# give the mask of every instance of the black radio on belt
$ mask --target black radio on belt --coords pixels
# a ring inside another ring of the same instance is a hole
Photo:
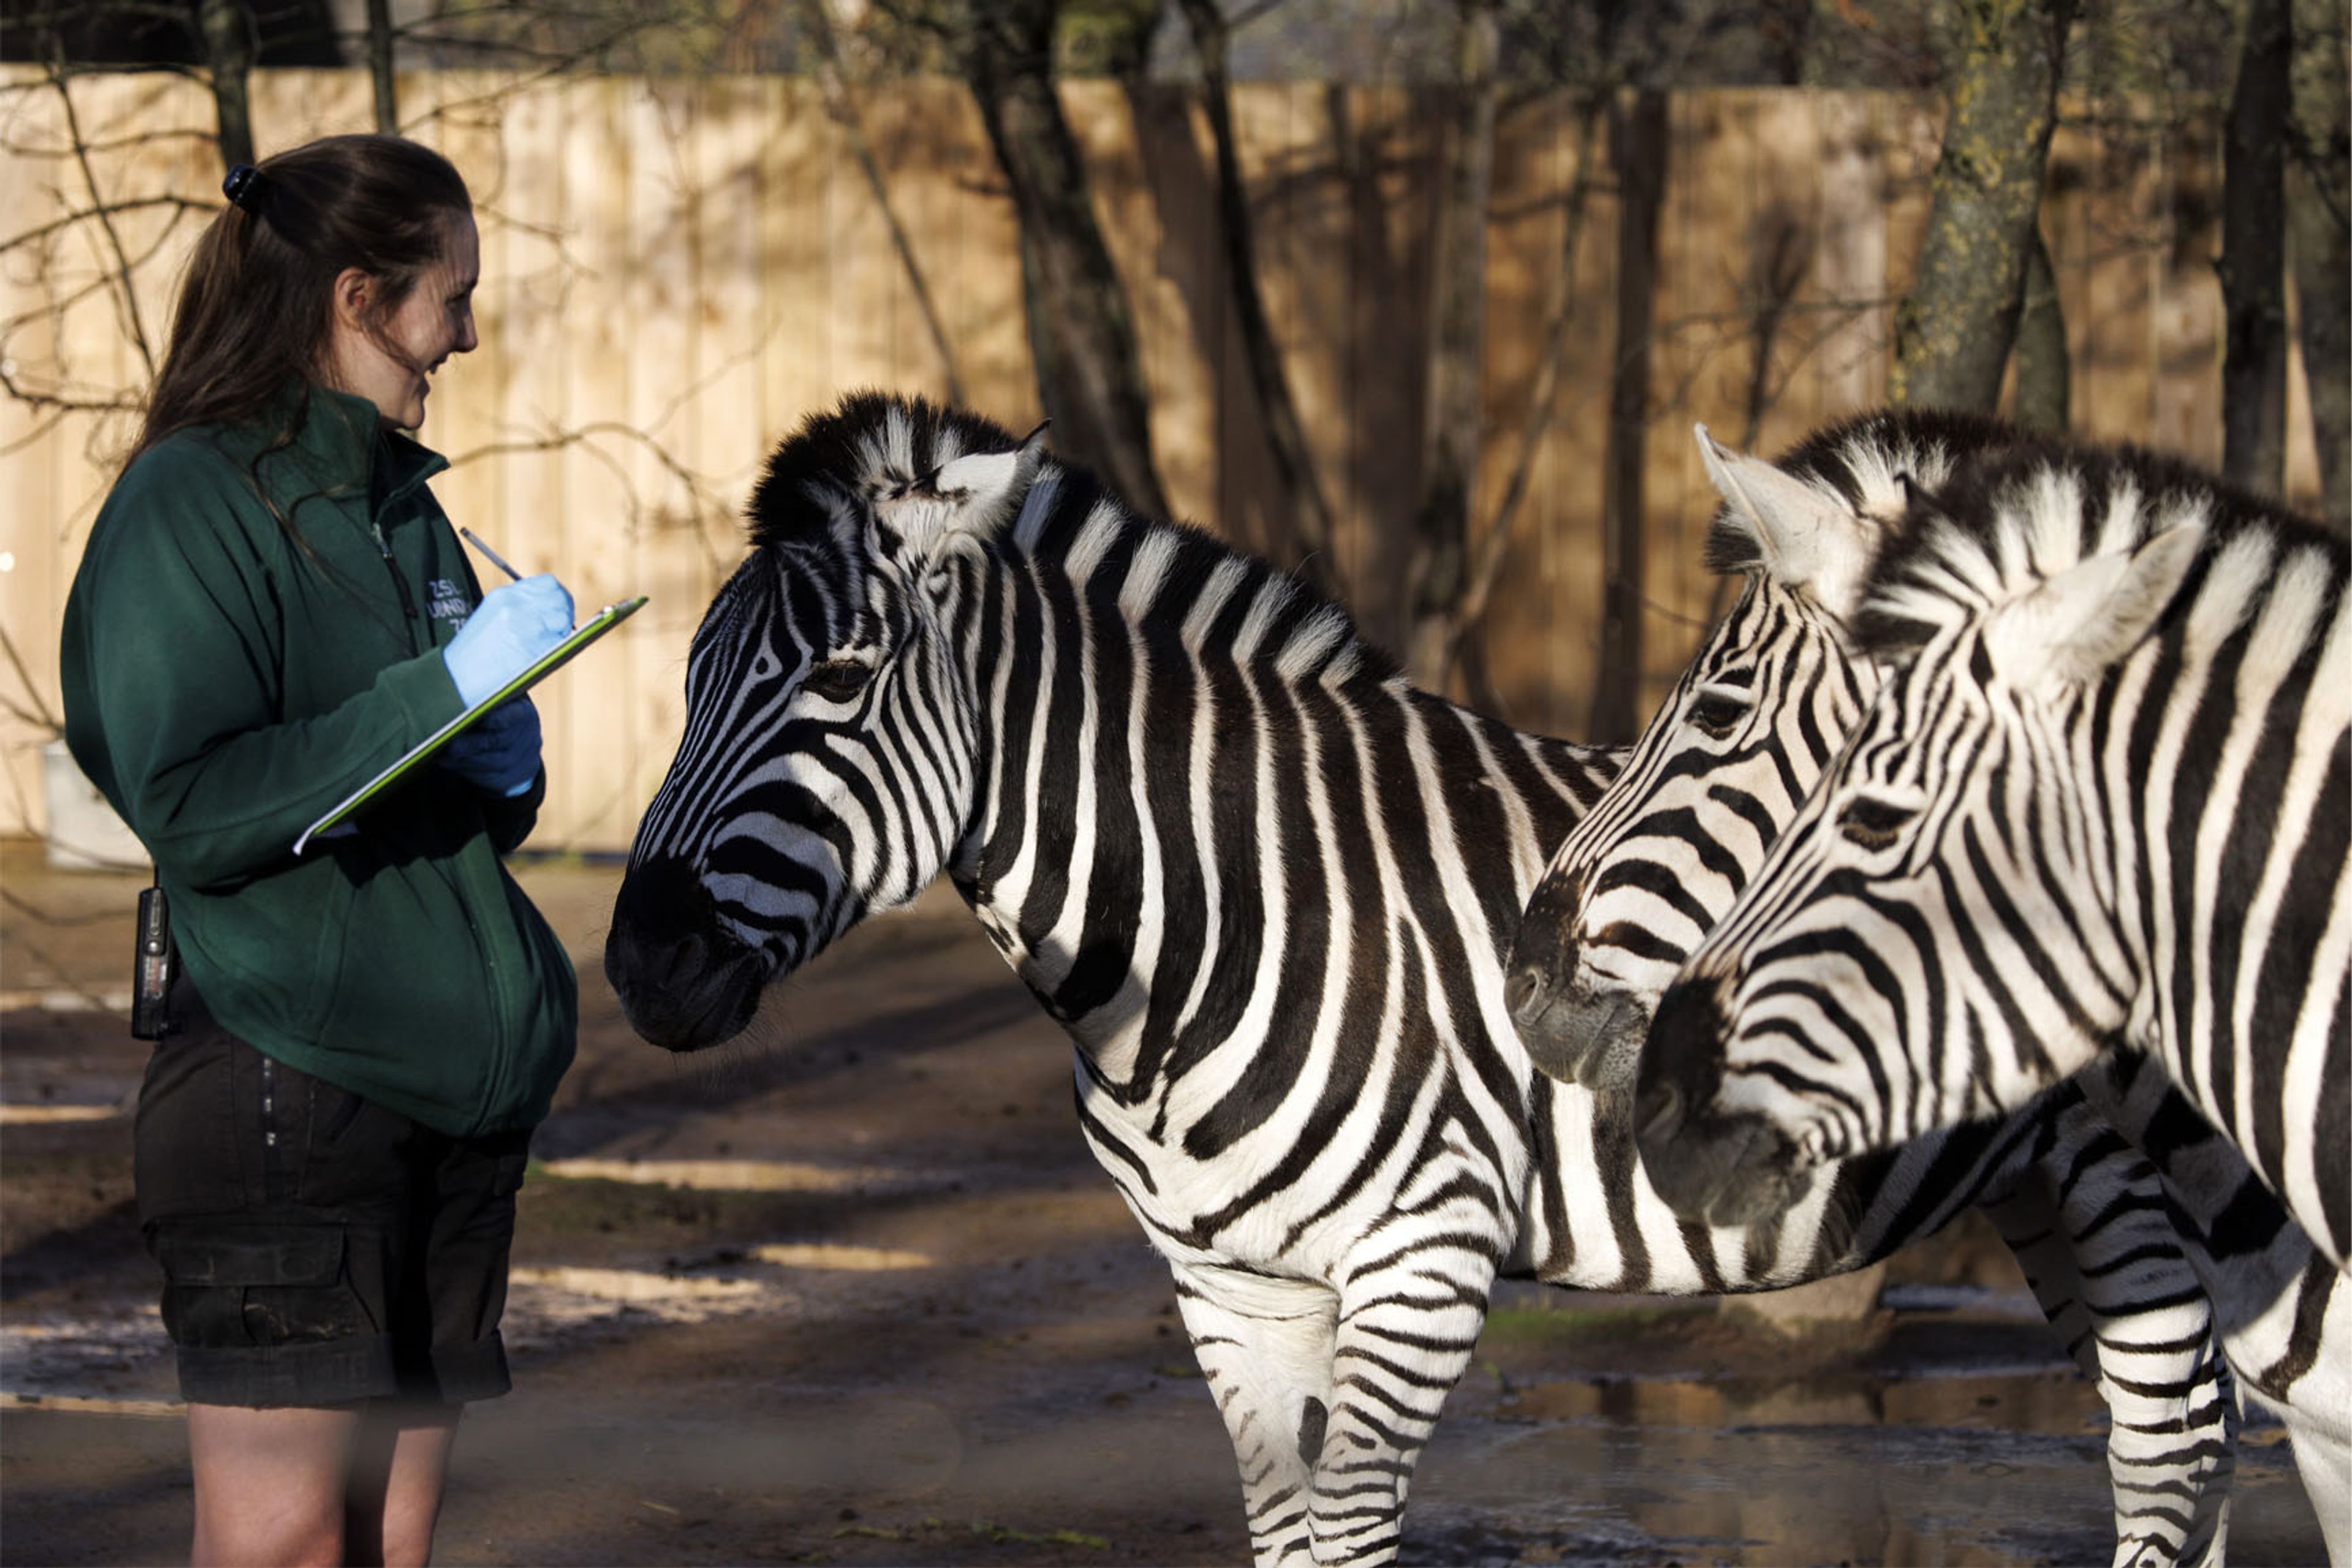
[[[131,1031],[134,1037],[148,1041],[160,1038],[171,1028],[166,1001],[178,963],[172,940],[164,890],[157,884],[141,891],[138,903]]]

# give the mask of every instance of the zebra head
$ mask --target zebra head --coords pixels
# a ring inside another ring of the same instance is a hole
[[[632,1024],[646,1039],[677,1051],[731,1039],[748,1024],[767,983],[796,970],[866,914],[911,900],[944,865],[971,813],[979,700],[955,645],[1000,529],[1018,512],[1042,462],[1037,431],[1021,442],[988,421],[916,400],[861,393],[808,421],[776,450],[749,507],[752,552],[719,593],[693,638],[687,666],[687,717],[679,749],[636,834],[606,945],[605,970]]]
[[[1879,682],[1876,667],[1846,652],[1843,630],[1883,535],[1902,509],[1908,484],[1943,485],[1958,464],[2017,440],[2009,426],[1945,414],[1889,410],[1828,426],[1771,463],[1728,450],[1696,427],[1703,461],[1722,499],[1705,547],[1711,570],[1745,574],[1746,584],[1651,722],[1619,778],[1557,852],[1525,910],[1509,964],[1507,997],[1523,1042],[1546,1073],[1593,1088],[1631,1088],[1650,1013],[1678,966],[1720,917],[1807,796]]]
[[[2144,649],[2204,540],[2205,499],[2193,489],[2150,495],[2126,463],[2092,455],[2024,452],[1968,470],[1947,496],[1919,496],[1866,584],[1855,626],[1855,648],[1891,671],[1816,791],[1660,1002],[1641,1060],[1635,1111],[1639,1148],[1661,1194],[1683,1215],[1724,1224],[1768,1219],[1801,1195],[1820,1165],[2021,1104],[2085,1064],[2127,1024],[2142,981],[2116,922],[2121,887],[2107,802],[2087,796],[2071,763],[2095,755],[2082,721],[2101,681]]]

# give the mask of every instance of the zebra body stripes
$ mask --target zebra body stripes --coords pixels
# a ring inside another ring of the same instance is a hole
[[[973,416],[867,394],[812,419],[778,451],[752,504],[754,551],[705,616],[688,664],[688,721],[677,757],[641,825],[607,942],[606,969],[634,1026],[658,1045],[693,1050],[740,1033],[766,985],[945,870],[1022,978],[1072,1036],[1080,1128],[1171,1270],[1198,1357],[1234,1439],[1260,1560],[1381,1561],[1394,1554],[1411,1468],[1472,1351],[1498,1273],[1595,1288],[1694,1293],[1775,1287],[1858,1266],[1930,1229],[2033,1161],[2018,1133],[1988,1128],[1880,1160],[1776,1225],[1712,1231],[1678,1223],[1639,1180],[1625,1121],[1533,1071],[1508,1022],[1499,955],[1544,859],[1614,773],[1615,755],[1519,734],[1408,687],[1330,605],[1200,533],[1129,514],[1094,481]],[[2015,1178],[2011,1230],[2095,1275],[2101,1245],[2064,1249],[2101,1216],[2069,1192]],[[2050,1138],[2045,1169],[2098,1158]],[[2063,1289],[2048,1299],[2080,1337],[2084,1310]]]
[[[2020,437],[1998,426],[1911,412],[1867,416],[1822,432],[1772,466],[1724,451],[1700,435],[1710,471],[1727,497],[1708,543],[1711,563],[1748,578],[1743,595],[1685,672],[1615,784],[1562,847],[1533,898],[1512,959],[1514,1008],[1539,1063],[1588,1082],[1625,1083],[1635,1070],[1650,1009],[1678,963],[1729,908],[1825,772],[1881,682],[1881,666],[1848,652],[1843,633],[1877,548],[1901,508],[1906,484],[1946,485],[1958,464],[2016,463]],[[2124,1059],[2045,1095],[2027,1114],[2074,1116],[2084,1099],[2161,1172],[2178,1242],[2204,1282],[2239,1383],[2281,1412],[2294,1435],[2299,1465],[2340,1560],[2352,1494],[2352,1314],[2334,1271],[2239,1156],[2161,1077]],[[1700,1212],[1738,1218],[1755,1182],[1713,1184],[1708,1167],[1668,1155],[1654,1172],[1663,1192]],[[2145,1327],[2102,1326],[2102,1350],[2136,1386],[2153,1387],[2154,1369],[2127,1362]],[[2119,1205],[2145,1207],[2144,1175],[2114,1188]]]

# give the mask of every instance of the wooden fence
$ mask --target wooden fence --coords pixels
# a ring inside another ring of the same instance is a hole
[[[506,93],[490,79],[448,74],[402,79],[403,111],[469,176],[483,220],[482,349],[443,372],[425,437],[455,460],[442,500],[525,570],[555,569],[586,605],[644,591],[654,604],[619,637],[542,691],[552,787],[537,845],[619,848],[671,755],[689,632],[740,551],[734,514],[766,450],[805,413],[864,384],[940,393],[943,370],[871,189],[814,83],[777,78],[556,79]],[[1677,96],[1660,254],[1648,472],[1648,696],[1670,679],[1717,602],[1696,550],[1711,503],[1689,426],[1770,450],[1883,396],[1892,304],[1907,281],[1935,151],[1935,105],[1890,96],[1753,89]],[[208,98],[170,74],[81,78],[71,89],[81,158],[58,91],[22,68],[0,75],[0,372],[36,401],[0,396],[0,616],[21,668],[2,677],[0,832],[42,830],[37,750],[57,705],[56,634],[66,589],[130,420],[66,405],[136,395],[166,326],[176,270],[218,189]],[[1268,301],[1328,492],[1343,521],[1335,552],[1352,603],[1376,634],[1392,627],[1402,538],[1417,494],[1434,100],[1408,89],[1267,84],[1240,89],[1235,105]],[[2158,118],[2062,131],[2045,216],[2070,332],[2075,427],[2219,459],[2218,156],[2210,119],[2174,127]],[[1223,284],[1205,120],[1181,89],[1071,82],[1063,90],[1142,339],[1158,461],[1173,506],[1247,549],[1286,539]],[[1583,730],[1595,671],[1615,212],[1603,165],[1577,244],[1561,395],[1541,439],[1480,647],[1507,717],[1566,734]],[[860,111],[973,405],[1017,429],[1035,417],[1012,210],[970,98],[953,82],[916,79],[864,94]],[[1559,282],[1580,142],[1575,104],[1558,96],[1517,103],[1502,117],[1490,230],[1486,444],[1475,506],[1485,529],[1513,468]],[[366,79],[357,73],[273,72],[253,82],[263,151],[372,122]],[[2296,365],[2291,487],[2308,500],[2316,486]],[[112,207],[110,233],[86,220],[93,188]]]

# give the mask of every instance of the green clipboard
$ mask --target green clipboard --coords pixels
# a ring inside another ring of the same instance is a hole
[[[432,758],[451,740],[492,709],[535,686],[648,602],[644,595],[610,604],[576,626],[562,641],[494,692],[471,706],[436,730],[316,820],[294,842],[291,852],[299,857],[312,838],[347,820],[362,807]]]

